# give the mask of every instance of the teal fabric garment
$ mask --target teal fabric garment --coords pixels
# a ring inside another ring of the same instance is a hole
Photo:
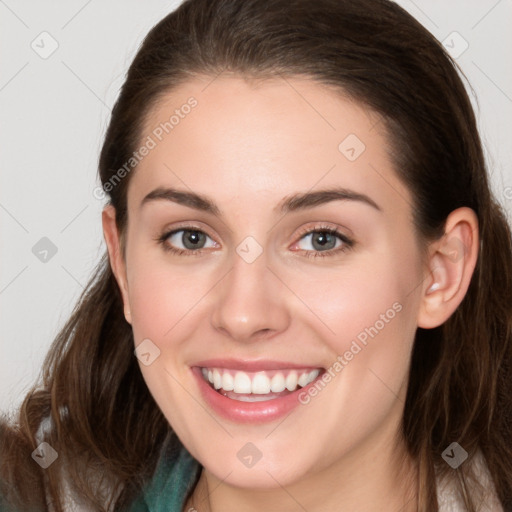
[[[138,499],[132,505],[128,512],[182,512],[187,496],[199,477],[202,468],[198,461],[194,459],[181,443],[172,447],[164,447],[152,480]]]
[[[153,477],[139,498],[129,507],[128,512],[182,512],[187,496],[194,486],[198,479],[202,468],[198,461],[193,458],[181,443],[176,444],[176,437],[173,443],[164,445]],[[16,510],[7,504],[0,492],[0,512],[32,512],[26,509]],[[77,510],[74,506],[71,510]]]

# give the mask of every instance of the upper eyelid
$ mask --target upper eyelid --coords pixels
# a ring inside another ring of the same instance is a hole
[[[315,232],[330,231],[335,232],[339,235],[344,236],[347,238],[352,238],[352,234],[347,234],[343,231],[349,231],[352,233],[349,229],[339,225],[335,224],[329,225],[325,223],[321,225],[312,226],[299,229],[298,236],[303,236]]]
[[[200,231],[204,233],[210,237],[210,238],[214,239],[214,237],[210,234],[208,229],[198,225],[191,224],[185,223],[186,224],[171,227],[162,229],[162,232],[168,236],[177,232],[182,231]]]

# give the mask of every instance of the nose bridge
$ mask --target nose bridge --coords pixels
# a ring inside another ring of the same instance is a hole
[[[252,240],[245,240],[237,247],[236,252],[233,256],[231,270],[219,284],[218,297],[215,303],[212,318],[212,323],[215,328],[222,331],[234,339],[241,341],[249,341],[264,332],[275,333],[286,329],[290,318],[283,287],[267,266],[268,262],[267,254],[261,249],[257,248]]]

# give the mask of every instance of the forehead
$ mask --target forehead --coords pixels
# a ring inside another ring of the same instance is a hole
[[[284,77],[261,81],[248,81],[238,76],[201,77],[184,83],[161,98],[146,119],[141,141],[152,147],[138,164],[129,189],[129,202],[136,203],[157,186],[178,186],[190,188],[227,200],[234,197],[256,198],[284,196],[288,193],[336,185],[354,188],[361,192],[381,196],[381,201],[392,206],[398,197],[407,197],[409,193],[395,175],[389,156],[384,124],[378,115],[362,105],[350,100],[336,89],[306,78]]]

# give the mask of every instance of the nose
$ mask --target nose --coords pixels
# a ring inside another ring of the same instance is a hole
[[[267,260],[264,252],[255,261],[249,263],[235,253],[233,266],[229,272],[216,288],[217,295],[211,321],[213,327],[234,340],[241,342],[249,342],[273,336],[277,333],[285,331],[289,325],[291,316],[287,301],[286,288],[271,270],[267,266]]]

